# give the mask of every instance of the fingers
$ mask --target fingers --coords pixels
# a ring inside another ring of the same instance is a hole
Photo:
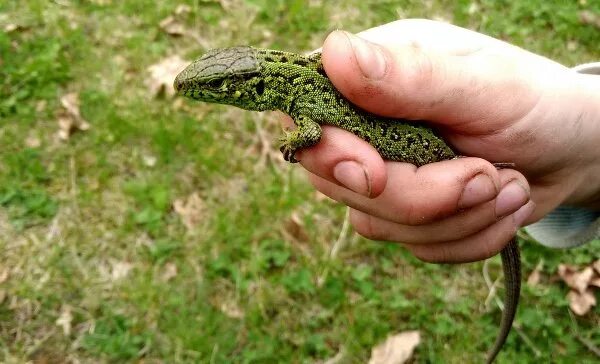
[[[535,106],[539,95],[532,91],[529,75],[514,61],[515,57],[507,57],[506,52],[486,52],[481,50],[492,44],[505,44],[459,28],[445,25],[454,32],[469,33],[470,38],[483,37],[481,42],[470,41],[475,45],[470,49],[459,51],[460,55],[451,54],[413,42],[408,44],[382,37],[382,43],[376,44],[345,32],[337,31],[330,34],[323,45],[323,63],[329,77],[337,88],[354,103],[367,110],[381,115],[433,121],[445,124],[472,135],[490,133],[508,126],[499,124],[499,120],[517,120],[528,113]],[[370,39],[377,37],[371,33]]]
[[[516,231],[531,214],[535,206],[529,199],[529,188],[525,179],[519,172],[509,169],[497,171],[487,162],[477,158],[463,158],[432,164],[419,168],[403,163],[386,163],[389,183],[378,197],[369,199],[315,175],[310,176],[312,182],[322,193],[351,207],[351,222],[358,233],[370,239],[402,242],[420,258],[427,261],[448,262],[469,261],[486,258],[498,252],[508,240],[507,236]]]
[[[387,174],[384,162],[380,155],[370,144],[351,133],[339,128],[322,125],[323,132],[320,142],[312,147],[301,150],[296,153],[295,158],[300,161],[303,167],[313,174],[318,175],[334,184],[344,187],[358,194],[368,197],[377,197],[385,187],[387,179]],[[289,126],[294,125],[289,117],[284,116],[283,124]]]
[[[498,171],[487,161],[477,158],[461,158],[453,160],[429,164],[419,168],[405,163],[386,162],[388,181],[382,193],[375,198],[368,198],[341,187],[315,175],[310,176],[312,184],[323,193],[356,209],[380,218],[406,225],[425,225],[492,200],[497,199],[493,214],[497,217],[505,216],[515,211],[529,199],[528,185],[524,177],[516,171],[507,169]]]
[[[459,240],[433,244],[404,244],[416,257],[424,261],[434,263],[463,263],[476,261],[486,259],[499,253],[513,237],[518,229],[526,218],[532,214],[536,207],[534,201],[530,201],[513,214],[506,217],[485,229],[475,234]]]
[[[371,239],[391,241],[396,241],[409,244],[433,244],[451,241],[465,238],[479,232],[517,212],[529,202],[528,192],[519,184],[521,183],[512,172],[503,171],[500,177],[502,185],[500,193],[492,200],[464,210],[460,210],[444,218],[421,224],[411,224],[403,223],[396,219],[388,219],[380,216],[388,213],[376,210],[369,212],[356,209],[351,210],[351,222],[359,234]],[[524,220],[519,220],[516,226],[520,226]]]

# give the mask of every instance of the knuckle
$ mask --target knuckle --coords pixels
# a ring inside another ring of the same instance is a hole
[[[353,210],[351,214],[350,220],[356,232],[360,235],[368,239],[375,240],[380,240],[385,238],[385,234],[377,227],[377,224],[372,216],[366,214],[361,212],[357,212]]]
[[[402,67],[401,74],[403,81],[404,88],[415,94],[421,94],[424,92],[428,92],[437,81],[439,70],[439,65],[437,65],[433,58],[418,45],[414,44],[410,47],[409,58],[406,63],[410,65],[410,67]]]
[[[429,247],[425,246],[420,246],[415,249],[410,249],[414,256],[420,260],[427,263],[432,263],[437,264],[444,263],[450,261],[446,255],[446,249],[444,249],[442,243],[442,246],[438,246],[434,248]]]

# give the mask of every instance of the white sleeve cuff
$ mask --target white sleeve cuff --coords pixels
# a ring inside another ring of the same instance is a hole
[[[554,248],[570,248],[582,245],[596,239],[600,239],[600,212],[592,211],[565,206],[561,206],[550,213],[538,222],[525,227],[526,232],[543,245]]]
[[[554,248],[567,248],[582,245],[596,239],[600,239],[600,212],[581,209],[571,207],[561,206],[536,223],[530,225],[524,228],[530,235],[543,245]],[[579,73],[595,75],[600,75],[600,62],[594,62],[575,66],[572,70]]]

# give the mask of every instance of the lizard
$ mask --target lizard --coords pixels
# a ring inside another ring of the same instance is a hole
[[[434,130],[423,123],[379,116],[365,111],[351,103],[333,86],[324,69],[320,53],[305,55],[282,51],[244,46],[212,49],[186,67],[174,80],[174,88],[178,94],[200,101],[231,105],[254,111],[279,110],[291,116],[296,126],[293,131],[289,131],[282,137],[280,150],[286,161],[296,164],[295,151],[317,144],[322,136],[321,124],[332,125],[349,131],[371,144],[384,159],[410,163],[418,167],[430,163],[457,158],[457,154]],[[511,241],[500,253],[504,272],[505,288],[504,306],[499,332],[486,360],[488,364],[493,362],[504,344],[511,329],[517,309],[520,294],[521,266],[518,245],[514,236]]]

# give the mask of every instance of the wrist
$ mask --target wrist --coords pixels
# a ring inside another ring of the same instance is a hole
[[[581,154],[578,159],[582,162],[577,164],[580,170],[575,172],[580,174],[580,179],[579,188],[577,188],[567,202],[582,207],[589,208],[595,210],[600,210],[600,147],[600,102],[600,63],[582,65],[575,68],[578,73],[574,75],[577,83],[577,95],[580,108],[579,119],[576,121],[581,125],[575,125],[580,129],[580,133],[583,141]]]

